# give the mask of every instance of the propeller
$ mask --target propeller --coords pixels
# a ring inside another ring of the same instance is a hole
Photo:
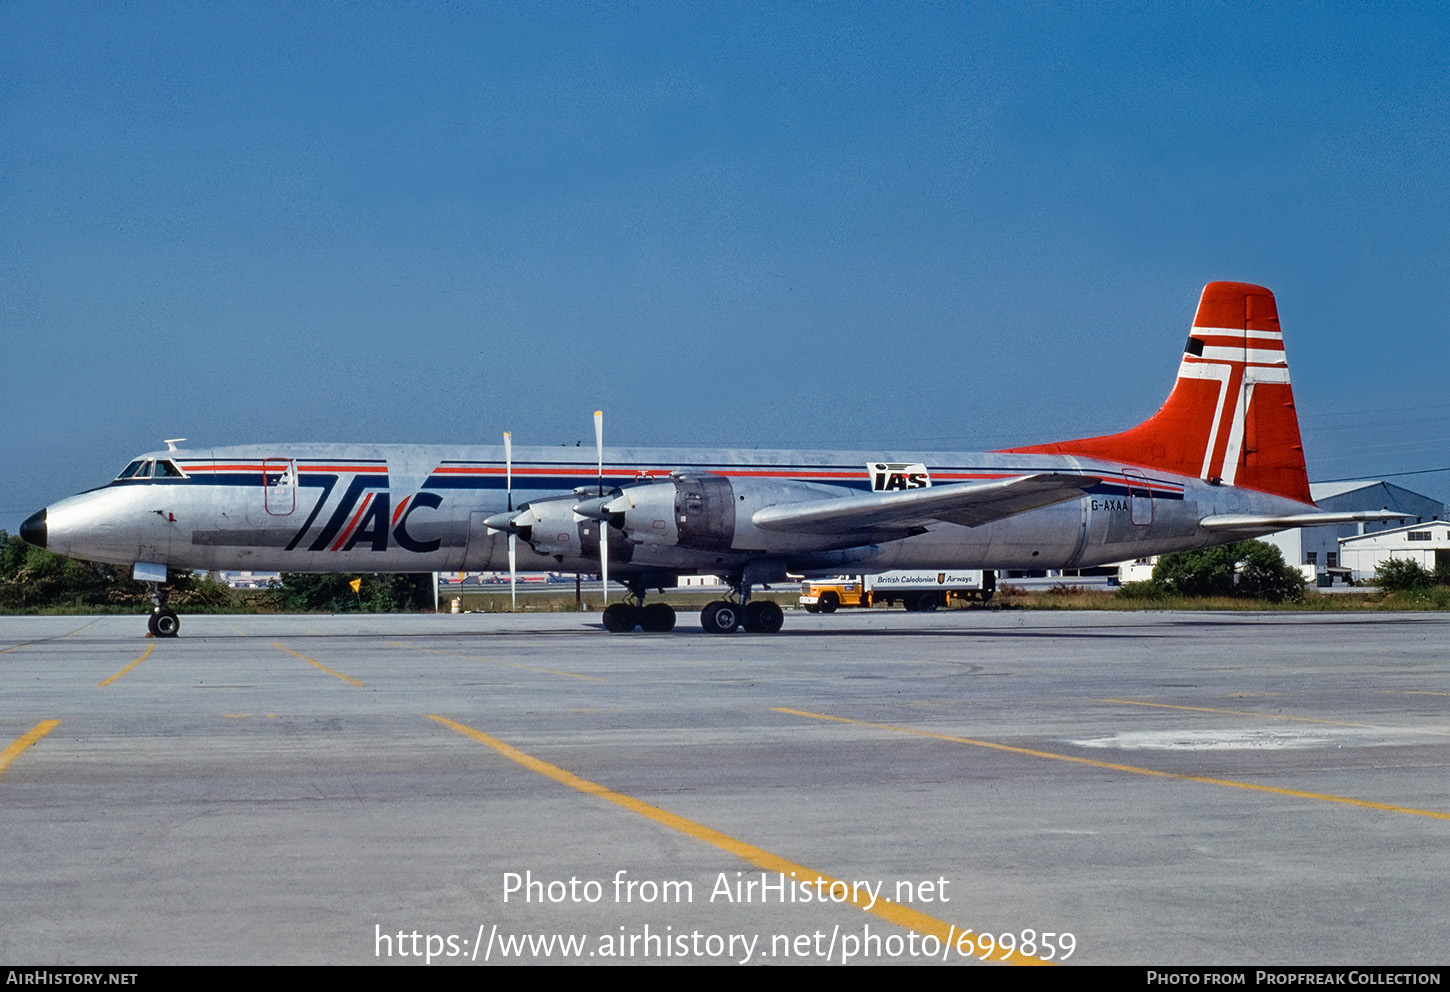
[[[603,601],[607,605],[608,589],[608,521],[600,521],[599,533],[601,564],[601,578]],[[604,495],[603,468],[603,412],[596,410],[594,416],[598,465],[598,496],[602,499]]]
[[[516,552],[517,532],[512,527],[509,531],[508,548],[508,556],[510,577],[511,611],[517,613],[516,588]],[[512,495],[512,455],[511,432],[504,432],[503,436],[506,464],[506,490],[508,511],[511,517],[513,512]]]

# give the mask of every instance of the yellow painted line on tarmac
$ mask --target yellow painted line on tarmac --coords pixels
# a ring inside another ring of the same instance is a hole
[[[1099,702],[1157,708],[1161,708],[1262,718],[1266,719],[1323,724],[1338,726],[1362,728],[1371,725],[1332,720],[1274,714],[1259,712],[1169,704],[1123,699],[1098,699]]]
[[[584,793],[602,799],[738,857],[765,871],[794,874],[796,879],[819,879],[826,887],[840,881],[688,819],[588,780],[525,753],[500,740],[473,728],[438,715],[429,715],[429,719],[487,746],[507,758],[539,774]],[[848,901],[865,911],[890,923],[922,934],[936,936],[948,950],[964,940],[963,947],[976,947],[971,930],[934,918],[904,905],[878,899],[871,905],[869,899],[852,891]],[[1013,951],[1002,961],[1012,964],[1038,965],[1051,963]]]
[[[147,647],[145,651],[137,658],[131,662],[122,669],[96,685],[97,688],[102,688],[107,686],[116,681],[136,667],[147,658],[154,650],[156,645],[153,643]]]
[[[1025,748],[993,742],[948,735],[907,727],[866,721],[781,707],[773,707],[776,712],[819,720],[850,724],[1040,758],[1056,760],[1104,769],[1161,778],[1192,782],[1378,810],[1394,812],[1450,821],[1450,813],[1426,810],[1346,797],[1216,778],[1183,774]]]
[[[356,687],[363,687],[364,683],[359,680],[331,669],[318,661],[284,646],[273,640],[272,645],[277,648],[296,657],[308,662],[324,672]]]
[[[0,773],[4,772],[13,761],[24,751],[56,728],[60,723],[59,718],[42,721],[25,734],[15,740],[0,752]]]
[[[480,661],[530,671],[589,681],[606,682],[604,678],[504,661],[484,656],[475,656],[447,650],[428,648],[404,642],[388,641],[389,646]]]

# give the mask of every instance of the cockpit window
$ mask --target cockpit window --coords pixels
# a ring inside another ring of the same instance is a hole
[[[139,459],[130,463],[117,478],[117,481],[148,479],[154,478],[159,479],[171,478],[176,479],[185,479],[186,475],[173,460],[167,459],[156,460],[152,459]]]

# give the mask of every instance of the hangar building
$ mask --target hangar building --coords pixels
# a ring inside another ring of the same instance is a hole
[[[1450,524],[1436,520],[1428,523],[1411,524],[1364,535],[1340,538],[1341,565],[1351,573],[1356,581],[1372,580],[1379,563],[1389,558],[1413,560],[1431,572],[1441,565],[1450,566]]]
[[[1331,512],[1387,509],[1405,513],[1404,525],[1397,521],[1371,522],[1344,525],[1298,528],[1269,535],[1262,539],[1279,547],[1287,564],[1313,566],[1321,584],[1336,578],[1350,580],[1352,571],[1342,560],[1341,539],[1355,538],[1445,519],[1446,511],[1443,503],[1382,480],[1355,480],[1349,481],[1311,484],[1311,494],[1320,509]],[[1375,568],[1372,564],[1366,573],[1355,574],[1355,580],[1372,577]]]

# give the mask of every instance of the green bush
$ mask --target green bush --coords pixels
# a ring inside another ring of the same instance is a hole
[[[1306,590],[1306,581],[1301,571],[1286,563],[1279,548],[1263,541],[1251,540],[1239,543],[1241,558],[1235,594],[1242,597],[1263,599],[1273,602],[1296,601],[1303,598]]]
[[[1150,601],[1163,599],[1166,594],[1164,588],[1160,586],[1151,580],[1122,583],[1116,591],[1115,596],[1120,599],[1134,601]]]
[[[1235,569],[1238,560],[1237,543],[1210,548],[1167,554],[1160,557],[1154,568],[1152,582],[1166,593],[1183,596],[1229,596],[1233,594]]]
[[[1154,569],[1152,583],[1165,594],[1193,597],[1219,596],[1261,599],[1273,602],[1295,601],[1303,598],[1307,584],[1298,569],[1286,564],[1279,549],[1263,541],[1247,540],[1210,548],[1162,555]]]
[[[38,548],[0,530],[0,609],[24,612],[59,609],[74,609],[84,611],[144,611],[151,607],[151,586],[130,579],[130,568],[78,561]],[[175,571],[168,576],[169,606],[180,611],[215,611],[235,608],[239,603],[234,591],[203,574]]]
[[[272,589],[279,608],[285,612],[413,612],[433,609],[433,573],[348,575],[297,573],[282,573],[279,583]],[[361,579],[360,589],[355,593],[350,583]]]
[[[124,607],[140,606],[148,601],[148,587],[129,578],[128,570],[70,559],[30,545],[0,530],[0,608],[25,611],[53,607]]]
[[[1389,592],[1404,592],[1428,589],[1435,583],[1436,576],[1414,560],[1390,558],[1378,563],[1376,570],[1376,584],[1383,590]]]

